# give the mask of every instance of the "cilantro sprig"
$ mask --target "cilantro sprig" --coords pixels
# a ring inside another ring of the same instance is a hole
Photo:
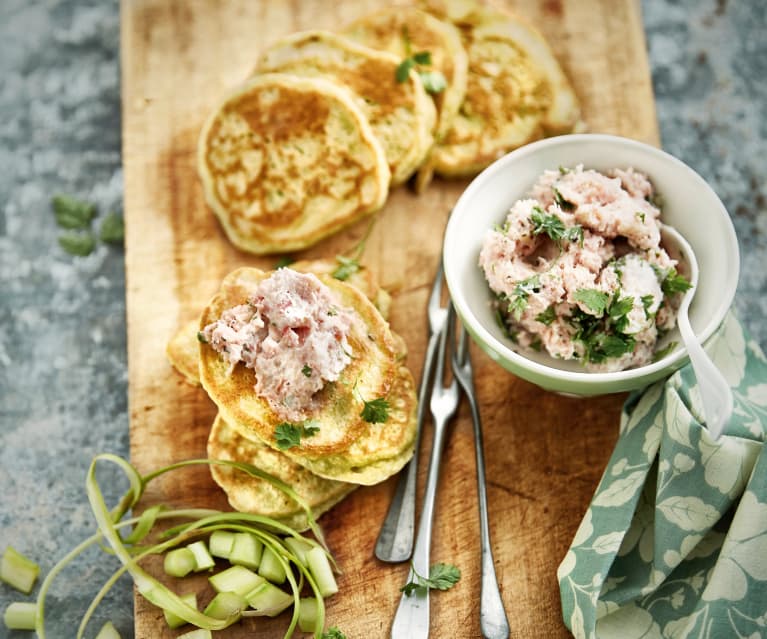
[[[411,596],[415,591],[422,590],[435,589],[444,591],[450,589],[460,580],[461,572],[455,565],[447,563],[436,563],[432,565],[429,571],[429,576],[425,577],[417,573],[411,562],[413,577],[414,578],[399,589],[407,596]]]
[[[577,307],[572,313],[571,322],[576,328],[574,339],[584,344],[584,362],[600,363],[608,359],[619,357],[634,350],[637,342],[632,335],[624,333],[629,323],[628,315],[634,307],[634,298],[630,296],[621,296],[618,290],[612,296],[598,289],[580,288],[574,294],[575,300],[583,304],[591,312],[586,312]]]
[[[678,293],[682,293],[690,289],[692,285],[685,277],[677,272],[675,268],[671,267],[667,272],[661,284],[661,288],[664,294],[670,296]]]
[[[581,225],[577,224],[567,228],[564,223],[557,215],[545,213],[541,208],[536,206],[530,216],[530,220],[533,225],[532,235],[534,236],[544,233],[559,246],[563,241],[583,243],[583,229]]]
[[[279,424],[275,430],[275,439],[277,446],[280,450],[287,450],[296,446],[299,446],[303,437],[310,437],[315,435],[320,429],[313,420],[298,424],[284,422]]]
[[[511,295],[507,297],[503,295],[499,296],[499,301],[507,304],[507,312],[513,316],[515,320],[519,320],[527,306],[530,293],[537,293],[540,289],[541,284],[539,275],[534,275],[516,283]]]
[[[360,415],[364,420],[370,423],[385,423],[388,419],[390,407],[388,400],[383,397],[379,397],[372,400],[363,400],[363,408]]]
[[[420,51],[413,53],[409,36],[406,28],[403,28],[402,35],[406,52],[406,56],[397,67],[395,71],[395,78],[398,83],[403,83],[408,80],[410,72],[415,69],[425,90],[431,94],[437,94],[445,90],[447,86],[447,81],[444,75],[440,71],[431,69],[432,63],[431,53],[428,51]]]

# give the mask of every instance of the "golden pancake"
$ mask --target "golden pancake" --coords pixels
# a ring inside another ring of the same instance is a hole
[[[433,102],[426,92],[417,74],[412,70],[405,82],[397,82],[396,71],[401,59],[391,54],[366,47],[329,31],[307,31],[290,35],[274,43],[263,51],[256,68],[257,73],[275,72],[326,78],[348,89],[356,96],[358,105],[369,121],[373,131],[381,143],[391,172],[391,187],[405,182],[422,162],[433,144],[433,131],[436,120],[436,112]]]
[[[355,318],[347,338],[353,357],[336,382],[328,382],[312,399],[317,401],[306,422],[319,429],[282,453],[322,477],[361,484],[377,483],[398,471],[412,455],[415,435],[415,417],[416,399],[412,376],[398,353],[398,343],[385,320],[369,300],[356,288],[326,275],[319,275],[320,281],[327,286],[341,307],[351,309]],[[255,392],[255,372],[240,364],[233,368],[208,344],[200,343],[200,375],[202,384],[226,421],[239,432],[251,438],[255,436],[273,448],[278,448],[276,433],[279,426],[285,426],[266,400]],[[228,275],[224,280],[218,293],[202,313],[200,324],[201,329],[219,319],[224,311],[246,302],[259,283],[272,274],[251,268],[242,268]],[[378,424],[366,420],[368,402],[386,401],[389,407]]]
[[[331,508],[358,486],[354,484],[321,478],[255,438],[249,440],[229,426],[221,416],[217,414],[208,439],[207,450],[209,459],[233,461],[248,463],[272,475],[286,483],[309,505],[315,518]],[[282,491],[267,481],[232,468],[220,465],[210,465],[213,480],[226,492],[230,505],[237,511],[268,516],[278,520],[299,531],[309,528],[306,514],[302,508]]]
[[[397,6],[384,9],[361,17],[342,29],[344,35],[368,47],[388,51],[401,60],[420,52],[426,51],[430,54],[431,62],[429,70],[440,71],[448,84],[443,91],[432,95],[437,108],[436,139],[441,139],[449,130],[463,100],[466,90],[468,62],[459,31],[450,23],[438,19],[426,12],[411,6]]]
[[[186,323],[176,332],[166,346],[166,355],[171,365],[177,370],[192,384],[199,385],[199,342],[197,336],[199,329],[199,318]],[[388,318],[390,309],[391,299],[387,291],[380,287],[377,279],[370,269],[360,265],[359,270],[355,271],[344,281],[360,290],[376,307],[384,318]],[[298,272],[321,274],[332,274],[339,266],[338,260],[318,259],[316,260],[303,260],[292,263],[290,267]],[[393,334],[397,345],[397,351],[402,359],[406,356],[407,346],[399,335]]]
[[[472,0],[430,0],[425,3],[427,9],[443,19],[452,21],[459,29],[468,55],[469,67],[466,96],[450,132],[432,151],[432,162],[437,173],[448,176],[473,175],[507,152],[544,135],[572,131],[579,121],[579,109],[575,94],[542,35],[533,27],[517,16],[490,8]]]
[[[381,207],[387,197],[390,174],[383,150],[367,119],[347,91],[328,80],[281,74],[265,74],[253,78],[226,98],[207,120],[201,132],[198,148],[198,165],[206,200],[219,219],[230,240],[240,249],[258,254],[293,251],[309,246]]]

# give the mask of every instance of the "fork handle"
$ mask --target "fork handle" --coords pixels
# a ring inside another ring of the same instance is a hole
[[[435,420],[434,433],[421,515],[419,520],[418,531],[412,558],[412,566],[408,576],[408,582],[414,578],[413,570],[423,576],[428,576],[429,572],[430,549],[434,508],[442,455],[446,439],[447,419]],[[426,639],[429,634],[429,589],[418,589],[408,597],[403,593],[392,624],[391,639]]]
[[[439,341],[439,333],[434,333],[429,336],[419,390],[417,416],[416,437],[413,456],[398,480],[395,493],[378,537],[375,548],[375,555],[379,560],[391,563],[403,562],[410,558],[413,548],[415,525],[415,513],[418,459],[428,388],[436,357],[436,353]]]
[[[473,383],[465,391],[471,409],[474,431],[480,523],[481,557],[480,625],[483,637],[487,639],[508,639],[510,630],[497,579],[490,538],[482,428],[479,411],[474,393]]]

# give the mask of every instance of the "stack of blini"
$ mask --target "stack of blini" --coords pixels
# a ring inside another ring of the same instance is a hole
[[[354,317],[348,340],[352,360],[342,371],[340,377],[317,392],[306,419],[296,424],[287,424],[270,403],[255,390],[258,373],[240,363],[234,367],[201,336],[201,329],[217,321],[228,310],[251,300],[259,285],[276,273],[250,268],[237,269],[224,279],[219,290],[201,314],[201,318],[186,325],[170,340],[166,351],[171,364],[193,384],[201,383],[219,409],[209,435],[207,450],[210,459],[249,463],[290,485],[318,517],[360,485],[376,484],[400,470],[414,453],[416,400],[412,376],[405,365],[406,346],[386,323],[390,298],[367,269],[362,268],[343,282],[331,276],[339,266],[335,260],[298,261],[290,266],[291,272],[314,274],[339,308],[349,310]],[[267,480],[256,478],[230,467],[213,465],[210,472],[236,510],[270,516],[300,531],[308,527],[307,517],[301,506]],[[387,405],[383,416],[370,422],[362,417],[365,399],[382,398]],[[287,446],[279,440],[280,427],[300,429],[311,423],[311,436],[304,436]]]
[[[203,126],[198,149],[198,165],[206,199],[231,241],[240,249],[256,254],[284,253],[303,249],[384,206],[389,190],[413,178],[416,191],[424,190],[435,173],[446,176],[471,176],[508,151],[540,137],[572,131],[580,122],[576,96],[542,35],[521,18],[469,0],[425,0],[418,6],[394,6],[362,17],[335,32],[309,30],[287,36],[264,48],[249,79],[221,102]]]

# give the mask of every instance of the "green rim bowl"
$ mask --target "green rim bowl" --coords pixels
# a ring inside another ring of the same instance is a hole
[[[486,232],[503,220],[512,204],[526,195],[544,170],[578,165],[598,170],[631,167],[648,175],[662,200],[661,221],[676,228],[691,244],[699,265],[699,281],[690,310],[691,325],[699,340],[704,343],[722,322],[733,301],[739,275],[739,248],[732,221],[721,201],[700,175],[678,159],[654,147],[631,139],[601,134],[571,134],[547,139],[527,145],[500,158],[478,175],[458,199],[446,228],[443,251],[445,277],[455,309],[473,339],[493,360],[512,373],[547,390],[574,395],[597,395],[638,389],[669,375],[689,360],[676,328],[659,345],[675,341],[680,345],[657,361],[637,368],[611,373],[584,372],[580,363],[553,358],[545,353],[519,353],[497,324],[491,304],[492,295],[478,264],[479,252]]]

